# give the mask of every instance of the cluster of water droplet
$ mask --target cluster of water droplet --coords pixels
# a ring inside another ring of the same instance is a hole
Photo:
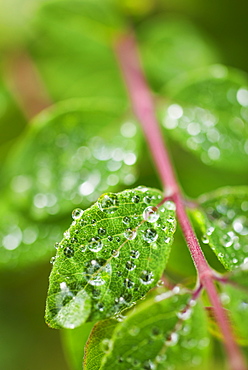
[[[164,127],[171,132],[172,136],[179,140],[181,144],[185,146],[189,149],[200,153],[202,161],[208,164],[219,163],[223,165],[236,167],[244,167],[244,163],[239,163],[246,160],[248,153],[247,124],[248,122],[248,88],[240,88],[236,82],[226,79],[227,72],[223,66],[216,66],[210,79],[206,79],[195,85],[191,85],[185,88],[185,91],[180,92],[179,98],[182,102],[186,98],[186,103],[184,107],[178,104],[171,104],[166,110],[163,120]],[[187,101],[190,96],[191,101],[188,101],[189,104],[195,103],[195,106],[188,106]],[[226,114],[226,109],[230,114]],[[236,161],[238,157],[241,161]],[[220,78],[222,83],[220,85]]]
[[[210,244],[213,249],[220,259],[225,264],[227,263],[230,268],[237,267],[244,262],[248,255],[248,206],[247,195],[244,190],[234,196],[230,192],[229,188],[218,191],[220,192],[220,197],[216,195],[216,199],[212,199],[203,203],[208,219],[208,228],[202,238],[202,242],[205,244]]]

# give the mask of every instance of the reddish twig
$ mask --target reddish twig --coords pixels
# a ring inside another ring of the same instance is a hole
[[[127,88],[133,108],[134,112],[141,124],[157,170],[165,190],[165,196],[170,196],[176,205],[177,216],[197,271],[200,284],[205,287],[212,305],[216,320],[222,332],[231,370],[245,370],[246,366],[242,355],[239,348],[236,343],[225,311],[220,302],[219,297],[214,284],[215,274],[208,264],[202,251],[186,211],[186,206],[171,163],[156,117],[153,98],[147,84],[140,65],[138,53],[135,40],[132,34],[128,34],[119,38],[115,45],[115,50],[117,57]]]

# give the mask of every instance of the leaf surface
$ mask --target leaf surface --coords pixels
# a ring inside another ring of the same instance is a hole
[[[156,206],[162,201],[162,193],[155,189],[149,189],[145,187],[139,187],[132,190],[127,190],[118,194],[112,193],[103,194],[94,205],[85,211],[76,208],[72,215],[74,220],[59,244],[55,261],[51,274],[46,309],[46,320],[49,325],[57,328],[61,327],[72,328],[79,326],[84,322],[98,320],[113,316],[132,305],[154,287],[161,276],[166,264],[169,254],[174,232],[176,227],[174,203],[167,201],[158,208]],[[77,315],[78,310],[82,311],[82,317]]]
[[[96,331],[101,331],[101,336],[97,339],[93,332],[89,339],[85,357],[85,370],[91,370],[102,369],[126,369],[130,368],[155,369],[164,369],[173,366],[179,369],[184,369],[186,364],[188,369],[195,368],[203,361],[208,352],[209,338],[207,330],[206,317],[200,302],[192,307],[190,303],[190,294],[176,291],[178,293],[167,292],[146,300],[139,305],[126,316],[123,322],[117,323],[115,329],[108,330],[108,327],[103,327],[101,322],[96,325]]]
[[[56,100],[65,99],[75,97],[118,97],[125,99],[126,95],[123,83],[120,75],[119,70],[112,48],[112,39],[116,32],[120,32],[122,28],[122,21],[111,5],[109,1],[102,1],[94,0],[87,1],[47,1],[39,10],[33,24],[33,39],[31,45],[31,51],[34,58],[51,96]]]
[[[229,169],[233,171],[247,171],[248,149],[248,81],[247,76],[239,71],[230,69],[224,66],[218,65],[214,65],[198,72],[172,82],[166,90],[166,94],[173,99],[165,109],[161,110],[161,118],[163,126],[166,130],[166,135],[169,135],[185,148],[197,156],[202,161],[208,165]]]
[[[201,228],[203,235],[202,242],[210,245],[217,257],[227,270],[232,270],[247,261],[248,255],[248,187],[244,186],[238,187],[229,187],[221,188],[208,194],[202,195],[199,199],[200,208],[196,210],[192,210],[195,219]]]
[[[247,327],[248,329],[248,258],[245,264],[241,265],[241,267],[228,275],[228,281],[229,283],[222,285],[222,291],[221,298],[224,305],[230,312],[230,316],[233,321],[235,330],[237,334],[240,343],[247,346],[248,344],[248,338],[247,336],[248,332]]]
[[[129,185],[136,180],[136,164],[141,137],[134,121],[125,115],[125,107],[119,101],[105,100],[76,100],[67,101],[57,105],[37,116],[7,163],[4,178],[8,187],[5,196],[13,207],[23,210],[31,219],[40,220],[50,219],[55,216],[60,217],[68,214],[74,205],[88,206],[102,193],[107,190],[114,190],[122,185]]]

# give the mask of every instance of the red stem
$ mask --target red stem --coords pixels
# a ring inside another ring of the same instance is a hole
[[[213,307],[215,317],[223,335],[225,345],[229,359],[230,368],[234,370],[246,370],[246,366],[242,355],[234,339],[231,327],[225,312],[221,304],[213,281],[215,275],[206,260],[201,249],[187,214],[184,200],[175,175],[172,166],[155,113],[155,108],[153,99],[140,65],[138,52],[133,35],[129,34],[119,38],[115,46],[116,55],[126,84],[134,112],[141,124],[152,155],[158,172],[165,190],[165,195],[170,197],[175,202],[177,211],[177,216],[197,271],[199,280],[206,290]]]

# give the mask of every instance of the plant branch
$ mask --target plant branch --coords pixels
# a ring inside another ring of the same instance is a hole
[[[8,56],[7,60],[5,60],[5,69],[6,73],[7,83],[10,89],[18,104],[22,110],[26,118],[29,120],[45,108],[46,108],[52,104],[49,98],[41,80],[39,74],[34,65],[28,53],[24,51],[20,51]]]
[[[127,88],[134,112],[141,124],[159,175],[165,190],[165,196],[170,196],[176,205],[177,216],[197,271],[199,280],[206,290],[211,301],[217,322],[222,332],[227,353],[229,358],[230,368],[234,370],[245,370],[246,366],[242,355],[236,343],[225,312],[221,304],[213,281],[215,277],[213,271],[208,264],[201,249],[187,214],[184,200],[174,172],[168,152],[165,145],[155,113],[155,108],[153,99],[140,65],[138,52],[133,34],[127,34],[120,37],[115,44],[115,50],[117,57]]]

